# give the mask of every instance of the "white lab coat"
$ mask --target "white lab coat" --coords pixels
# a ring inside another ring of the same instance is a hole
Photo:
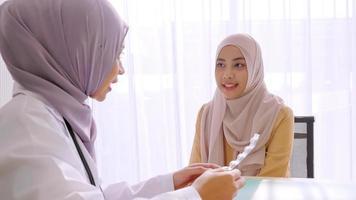
[[[14,92],[15,95],[12,100],[0,109],[0,199],[9,200],[75,200],[119,200],[142,199],[166,200],[173,199],[182,199],[191,200],[200,199],[199,195],[193,187],[188,187],[177,191],[173,191],[173,183],[172,174],[158,176],[133,186],[129,186],[127,183],[123,182],[111,185],[105,188],[95,187],[90,184],[87,174],[73,142],[66,128],[63,118],[38,95],[19,87]],[[96,166],[86,150],[82,142],[77,138],[86,159],[93,174],[95,182],[100,184]]]

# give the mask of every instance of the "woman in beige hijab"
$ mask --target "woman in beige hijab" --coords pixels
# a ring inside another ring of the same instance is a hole
[[[190,163],[203,162],[209,162],[221,165],[228,165],[230,161],[236,159],[236,156],[243,151],[244,147],[247,146],[254,133],[259,133],[260,137],[255,147],[245,159],[238,166],[243,175],[252,176],[264,176],[285,177],[289,176],[289,163],[292,149],[294,118],[292,110],[284,104],[281,98],[268,92],[264,80],[264,73],[261,50],[258,44],[251,36],[244,34],[235,34],[224,39],[220,44],[217,49],[215,73],[216,83],[218,87],[212,100],[206,104],[202,106],[198,115],[196,126],[196,132],[190,160]]]

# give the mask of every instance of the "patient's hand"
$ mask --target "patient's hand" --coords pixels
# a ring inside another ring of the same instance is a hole
[[[194,180],[206,171],[206,170],[211,169],[219,168],[220,166],[216,164],[210,163],[197,163],[190,165],[174,173],[173,176],[174,186],[175,190],[180,189],[191,184]]]

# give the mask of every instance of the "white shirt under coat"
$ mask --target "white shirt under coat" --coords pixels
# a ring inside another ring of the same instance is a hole
[[[199,195],[193,187],[187,187],[183,189],[174,191],[173,180],[172,174],[161,175],[135,185],[131,186],[124,182],[113,184],[105,188],[96,187],[91,185],[84,167],[73,142],[66,127],[62,117],[56,110],[45,103],[46,101],[39,96],[29,91],[16,87],[12,100],[0,109],[0,198],[8,200],[107,200],[128,200],[135,199],[170,200],[176,199],[193,200],[200,199]],[[96,183],[100,186],[96,165],[77,136],[77,140],[90,167]]]

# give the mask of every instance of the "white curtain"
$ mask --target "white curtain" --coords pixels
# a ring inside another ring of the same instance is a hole
[[[100,136],[98,146],[100,166],[105,181],[113,181],[121,179],[132,181],[140,180],[155,174],[172,170],[187,165],[194,133],[196,115],[201,105],[210,99],[215,89],[214,64],[215,49],[219,41],[229,34],[240,32],[247,32],[254,36],[261,45],[263,53],[267,85],[270,90],[284,98],[285,102],[294,110],[295,115],[314,115],[316,120],[315,125],[315,177],[342,180],[356,180],[356,150],[355,86],[356,21],[354,17],[356,9],[354,1],[340,0],[203,0],[154,0],[150,1],[138,0],[123,1],[111,0],[121,15],[128,23],[130,27],[124,63],[127,72],[110,95],[106,103],[94,103],[95,115],[98,121]]]
[[[295,115],[315,115],[315,178],[339,180],[356,180],[356,16],[356,0],[175,0],[110,0],[130,27],[126,43],[126,51],[123,59],[126,73],[119,81],[104,103],[93,102],[93,108],[99,132],[96,144],[100,171],[105,183],[126,180],[132,183],[160,173],[168,172],[187,165],[194,135],[196,114],[203,103],[209,101],[215,89],[214,70],[215,49],[219,41],[229,34],[241,32],[250,33],[261,45],[264,61],[266,82],[270,91],[282,97],[293,110]],[[10,80],[3,67],[0,67],[0,106],[10,98]]]

